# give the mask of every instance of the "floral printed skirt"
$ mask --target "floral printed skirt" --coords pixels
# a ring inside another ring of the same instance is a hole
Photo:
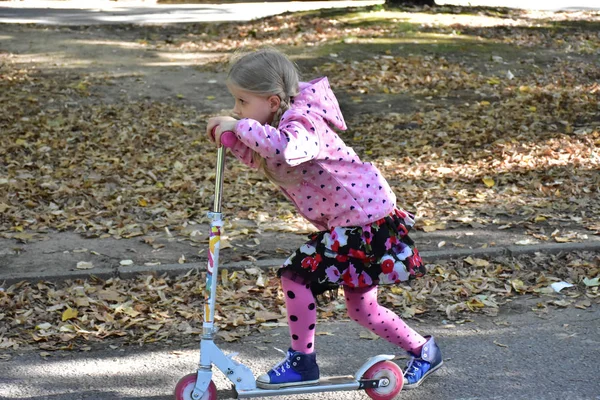
[[[388,216],[363,227],[338,227],[309,235],[309,240],[287,259],[279,271],[279,277],[283,274],[310,284],[312,293],[316,296],[335,289],[342,285],[355,288],[367,287],[375,285],[400,283],[424,275],[426,271],[418,252],[408,234],[414,223],[414,216],[403,210],[396,209]]]

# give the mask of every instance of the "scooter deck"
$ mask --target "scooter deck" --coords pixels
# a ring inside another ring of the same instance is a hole
[[[352,382],[356,382],[353,375],[348,375],[346,376],[337,376],[327,377],[320,379],[319,380],[318,385],[327,385],[344,384]]]
[[[321,378],[317,383],[308,385],[301,385],[267,389],[258,388],[250,390],[237,390],[238,398],[262,397],[284,395],[302,394],[318,392],[337,391],[350,391],[359,389],[360,385],[359,382],[355,380],[354,376],[349,375],[347,376],[334,376]]]

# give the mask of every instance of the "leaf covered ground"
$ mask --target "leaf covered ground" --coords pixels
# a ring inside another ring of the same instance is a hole
[[[203,274],[191,273],[176,277],[147,275],[128,280],[111,279],[105,280],[95,279],[65,282],[58,284],[47,282],[30,283],[26,282],[17,283],[0,292],[0,349],[13,350],[38,347],[44,357],[56,350],[87,350],[106,340],[113,346],[138,345],[160,341],[198,341],[202,333]],[[406,319],[431,317],[438,318],[442,323],[465,324],[473,313],[497,316],[514,301],[526,296],[529,310],[544,316],[561,307],[576,307],[583,310],[600,303],[600,255],[582,252],[557,255],[542,255],[488,259],[469,257],[463,260],[448,261],[427,265],[431,273],[409,285],[393,286],[379,291],[380,302]],[[225,341],[234,341],[252,333],[287,325],[284,302],[276,273],[253,268],[220,272],[216,322],[220,329],[218,336]],[[318,308],[318,320],[347,319],[343,295],[322,304]],[[550,285],[566,281],[576,284],[558,291]]]
[[[400,10],[353,10],[284,15],[242,24],[157,26],[96,30],[80,28],[83,35],[118,35],[125,43],[154,50],[166,49],[183,54],[202,52],[207,57],[199,70],[222,70],[224,57],[241,47],[251,48],[266,44],[277,45],[292,55],[307,76],[327,75],[341,98],[366,112],[346,116],[350,129],[342,135],[367,160],[375,162],[390,180],[403,206],[419,213],[424,224],[442,227],[485,224],[504,225],[547,222],[575,224],[594,234],[598,232],[600,148],[599,83],[600,79],[598,13],[529,14],[513,11],[476,10],[442,7],[437,13]],[[214,151],[202,135],[207,110],[171,101],[113,99],[109,103],[96,95],[105,86],[118,86],[120,81],[82,70],[43,70],[13,54],[4,54],[0,66],[1,103],[0,170],[0,232],[7,238],[57,230],[75,230],[93,236],[132,237],[167,228],[176,233],[189,221],[201,221],[211,205]],[[225,190],[237,195],[225,204],[226,213],[248,219],[265,218],[274,223],[293,216],[287,202],[264,178],[235,164]],[[536,234],[549,239],[554,229],[542,226]]]
[[[524,226],[538,241],[580,241],[599,233],[600,191],[600,42],[598,13],[531,13],[506,10],[441,7],[431,11],[415,9],[353,9],[291,14],[238,24],[127,27],[69,28],[69,34],[151,52],[196,57],[198,72],[221,75],[226,57],[238,48],[272,44],[289,53],[308,77],[327,74],[343,105],[358,112],[345,114],[350,129],[342,135],[364,159],[375,162],[390,180],[402,205],[420,214],[419,230],[447,229],[463,225],[508,229]],[[203,135],[206,117],[213,112],[180,99],[164,100],[103,96],[123,84],[126,77],[86,69],[83,61],[74,68],[41,68],[42,57],[0,51],[0,236],[26,241],[57,231],[75,231],[89,237],[131,238],[165,231],[191,241],[189,225],[203,221],[212,203],[215,152]],[[196,275],[176,278],[148,276],[133,280],[93,280],[63,284],[21,283],[0,291],[0,348],[13,349],[34,343],[45,351],[61,348],[85,348],[89,342],[118,337],[133,344],[198,334],[202,279]],[[384,292],[384,301],[411,318],[426,312],[440,312],[450,319],[465,319],[469,312],[497,313],[500,306],[518,294],[549,295],[549,283],[566,280],[578,286],[565,297],[546,299],[534,307],[538,313],[570,304],[584,308],[598,298],[598,255],[585,253],[524,259],[464,260],[430,265],[431,274],[409,287]],[[227,273],[219,316],[224,339],[232,340],[250,331],[282,323],[282,304],[273,275],[254,270]],[[226,176],[226,192],[237,194],[226,199],[223,212],[235,219],[259,222],[263,228],[286,231],[310,231],[269,181],[233,162]],[[344,311],[338,301],[321,308],[322,319]],[[5,29],[39,35],[51,29],[27,26]],[[568,225],[584,232],[569,238],[556,232]],[[214,101],[213,93],[207,93],[203,100]]]

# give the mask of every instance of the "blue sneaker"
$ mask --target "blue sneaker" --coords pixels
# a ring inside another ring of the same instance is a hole
[[[443,365],[442,355],[440,350],[432,336],[427,336],[424,338],[429,338],[422,348],[419,356],[409,353],[411,358],[407,364],[406,370],[404,374],[404,384],[403,389],[413,389],[418,387],[426,378],[428,376]]]
[[[256,381],[258,387],[264,389],[276,389],[284,387],[305,385],[316,384],[319,380],[319,368],[316,362],[316,353],[307,354],[295,351],[290,348],[287,353],[286,358],[275,366],[269,372],[258,377]]]

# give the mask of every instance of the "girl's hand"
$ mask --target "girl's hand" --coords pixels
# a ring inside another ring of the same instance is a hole
[[[221,116],[217,117],[209,118],[207,125],[207,135],[211,141],[215,143],[217,147],[221,147],[221,143],[220,139],[222,134],[227,131],[231,131],[235,132],[235,128],[238,122],[238,120],[234,118],[226,116]],[[214,137],[213,134],[213,128],[214,130]]]

